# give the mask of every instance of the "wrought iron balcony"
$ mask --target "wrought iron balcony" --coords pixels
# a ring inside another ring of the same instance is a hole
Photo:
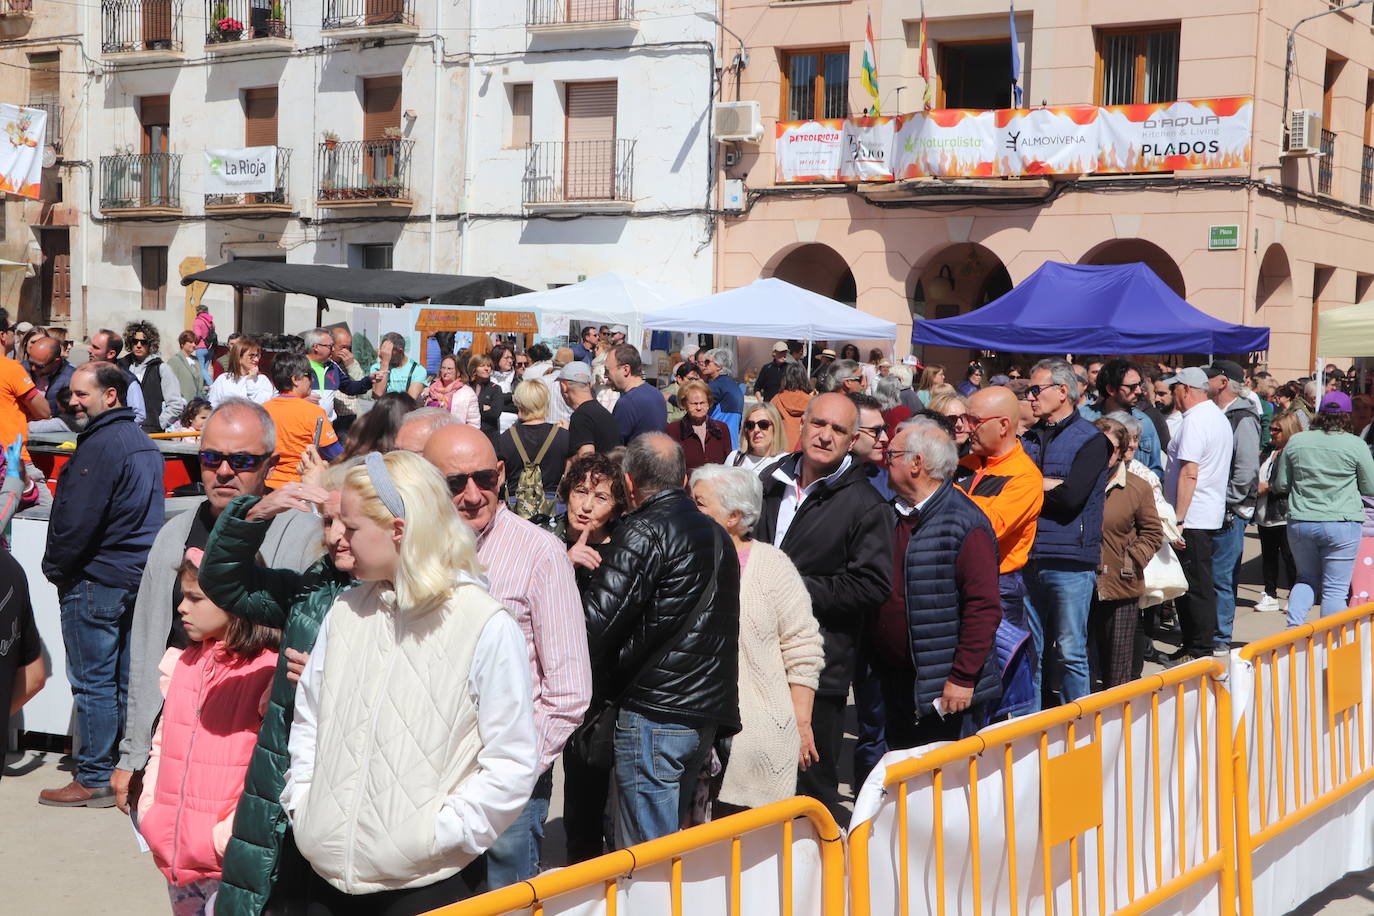
[[[260,49],[269,43],[290,47],[289,0],[205,0],[206,24],[206,51],[211,54],[229,54]]]
[[[240,213],[289,213],[292,208],[289,196],[290,184],[289,180],[291,149],[278,146],[277,150],[275,190],[271,192],[228,194],[205,194],[204,206],[207,213],[227,212]]]
[[[100,157],[100,207],[103,212],[116,211],[150,211],[156,213],[177,213],[181,212],[180,189],[180,154],[157,153],[153,154],[126,154]]]
[[[633,0],[527,0],[527,26],[536,30],[578,29],[591,29],[628,26],[633,23],[635,16]]]
[[[1362,150],[1362,163],[1360,193],[1360,204],[1368,208],[1374,201],[1374,146],[1365,145]]]
[[[46,135],[46,143],[57,149],[61,150],[63,134],[62,129],[63,105],[52,103],[35,102],[26,104],[25,107],[41,110],[47,112]]]
[[[526,206],[545,209],[567,207],[592,208],[598,205],[609,205],[618,209],[628,209],[633,200],[633,169],[635,140],[599,140],[535,142],[528,148],[526,169],[523,178],[523,199]]]
[[[416,33],[414,0],[324,0],[322,29],[329,38],[343,38]]]
[[[414,141],[401,138],[386,138],[378,140],[346,141],[324,141],[318,146],[316,169],[318,182],[317,206],[329,208],[380,206],[410,207],[412,202],[410,184],[412,158]]]
[[[1321,130],[1321,153],[1318,165],[1318,193],[1327,195],[1332,194],[1334,167],[1334,149],[1336,134],[1332,131]]]
[[[136,55],[142,58],[180,55],[183,49],[182,36],[182,0],[101,0],[102,53],[109,55]]]
[[[31,18],[33,14],[33,6],[34,0],[0,0],[0,18],[11,17]]]

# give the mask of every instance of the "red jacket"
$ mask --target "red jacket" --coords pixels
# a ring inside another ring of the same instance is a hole
[[[140,829],[157,865],[169,882],[179,887],[204,878],[220,879],[224,850],[231,835],[234,816],[262,718],[265,695],[273,680],[278,654],[266,649],[250,660],[223,652],[218,641],[210,640],[183,650],[169,649],[160,664],[165,702],[144,776],[145,789],[139,803]]]
[[[686,468],[688,472],[707,464],[723,464],[731,449],[729,430],[723,422],[707,418],[706,422],[707,432],[704,446],[688,420],[684,418],[666,425],[666,434],[680,442],[686,461]]]

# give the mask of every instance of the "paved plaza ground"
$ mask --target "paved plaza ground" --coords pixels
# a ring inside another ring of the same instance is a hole
[[[0,912],[17,916],[101,913],[114,916],[168,912],[165,883],[147,855],[140,853],[129,822],[115,810],[63,809],[40,807],[35,801],[39,790],[64,784],[70,777],[65,758],[56,752],[9,755],[0,785],[0,853],[3,857],[6,889]],[[1292,912],[1292,916],[1368,916],[1374,912],[1374,870],[1352,874]],[[1252,531],[1248,538],[1234,635],[1237,642],[1247,642],[1275,633],[1284,626],[1282,613],[1256,613],[1251,607],[1259,595],[1258,542]],[[557,773],[545,851],[548,864],[562,864],[561,773]],[[1159,668],[1147,666],[1147,673]]]

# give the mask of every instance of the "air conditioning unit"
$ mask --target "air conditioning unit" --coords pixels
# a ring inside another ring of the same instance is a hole
[[[1320,152],[1322,120],[1318,112],[1307,109],[1297,109],[1290,112],[1287,140],[1284,151],[1288,156],[1314,156]]]
[[[763,135],[759,101],[741,101],[735,102],[715,103],[713,110],[713,127],[715,136],[718,141],[734,141],[757,142]]]

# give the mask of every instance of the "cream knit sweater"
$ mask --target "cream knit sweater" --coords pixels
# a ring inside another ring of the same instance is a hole
[[[757,807],[794,796],[800,741],[790,693],[790,684],[816,688],[823,663],[822,641],[804,582],[789,558],[778,547],[752,540],[740,582],[739,663],[739,705],[743,729],[732,739],[730,756],[718,800],[741,807]]]

